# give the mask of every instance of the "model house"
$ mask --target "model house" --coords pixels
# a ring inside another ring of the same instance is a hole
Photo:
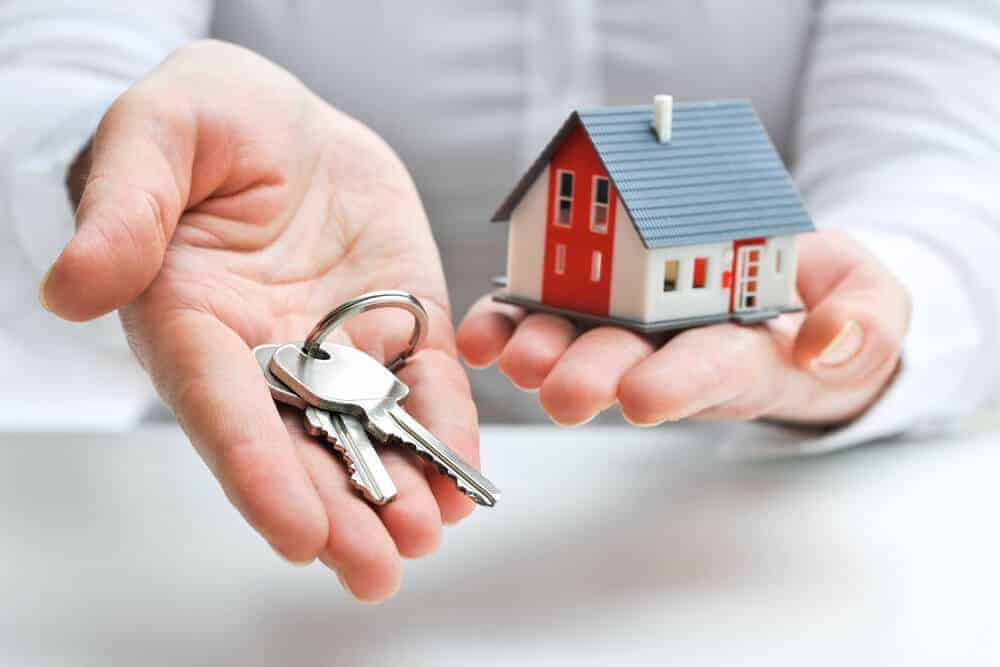
[[[657,96],[652,106],[598,108],[573,112],[494,215],[493,221],[510,221],[506,289],[494,295],[498,300],[594,322],[611,322],[643,331],[675,329],[731,319],[743,322],[759,321],[798,308],[795,298],[796,264],[795,235],[815,229],[796,189],[751,105],[745,101],[674,103],[669,96]]]

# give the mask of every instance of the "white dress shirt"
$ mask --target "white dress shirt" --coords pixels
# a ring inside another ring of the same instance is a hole
[[[738,451],[781,454],[825,451],[917,428],[952,423],[995,398],[1000,352],[994,347],[1000,309],[995,263],[1000,255],[1000,48],[1000,4],[986,0],[918,1],[779,0],[738,4],[721,0],[523,2],[426,0],[419,3],[334,3],[321,0],[177,0],[147,3],[34,0],[0,4],[0,308],[0,367],[10,379],[0,390],[0,428],[129,428],[154,400],[149,384],[131,359],[113,316],[84,326],[60,322],[40,309],[36,286],[74,228],[63,181],[67,167],[113,98],[184,42],[209,35],[241,44],[288,68],[327,101],[368,123],[399,152],[420,187],[442,253],[456,316],[489,287],[490,276],[502,272],[506,229],[487,222],[492,210],[574,107],[648,102],[654,93],[672,93],[677,99],[750,98],[796,177],[818,226],[850,229],[901,277],[913,295],[913,324],[905,345],[903,370],[875,407],[850,426],[824,434],[761,425],[738,431]],[[493,370],[471,372],[474,390],[483,418],[500,421],[542,418],[533,396],[519,394]]]

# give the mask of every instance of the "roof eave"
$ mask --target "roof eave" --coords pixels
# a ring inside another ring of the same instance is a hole
[[[552,156],[570,133],[580,121],[578,113],[573,111],[533,163],[525,172],[491,218],[489,222],[507,222],[525,194],[548,164]]]

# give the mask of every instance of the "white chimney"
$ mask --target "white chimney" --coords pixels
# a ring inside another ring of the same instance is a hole
[[[654,102],[652,126],[656,133],[659,143],[666,143],[670,141],[672,133],[672,115],[673,99],[671,95],[659,94],[654,96]]]

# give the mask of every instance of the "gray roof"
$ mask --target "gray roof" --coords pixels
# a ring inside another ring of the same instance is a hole
[[[749,101],[728,101],[675,103],[671,142],[659,144],[651,127],[652,106],[612,107],[574,111],[494,215],[492,221],[507,221],[516,206],[571,130],[581,122],[646,247],[653,248],[716,242],[741,238],[774,236],[812,231],[814,227],[781,160]]]

